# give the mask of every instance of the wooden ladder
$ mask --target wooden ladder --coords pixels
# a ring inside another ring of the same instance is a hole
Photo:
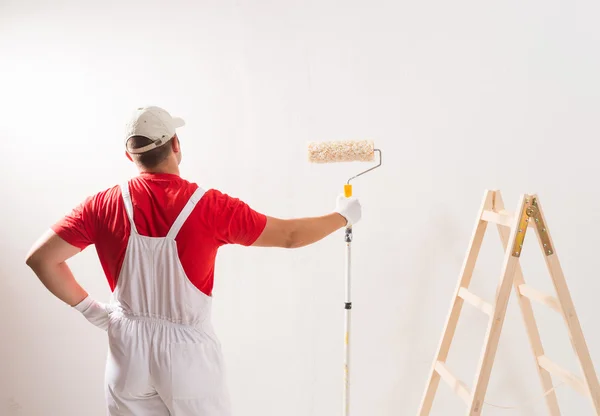
[[[600,416],[600,387],[584,337],[542,209],[537,195],[522,195],[514,215],[505,211],[500,191],[486,191],[452,302],[443,333],[433,364],[418,415],[429,416],[440,379],[444,380],[465,403],[468,409],[466,414],[470,416],[481,415],[485,397],[512,287],[518,299],[528,336],[536,362],[539,376],[544,391],[549,393],[545,397],[550,416],[561,415],[552,382],[551,374],[591,399],[595,415]],[[483,349],[471,392],[465,383],[455,377],[449,369],[446,362],[458,322],[462,306],[466,302],[489,316],[489,321]],[[576,354],[583,373],[583,380],[557,365],[545,355],[531,304],[532,300],[550,307],[562,316],[568,329],[571,343]],[[488,223],[496,223],[505,252],[502,272],[494,303],[489,303],[469,290],[469,285]],[[528,228],[534,229],[544,254],[545,261],[556,292],[556,297],[543,293],[526,284],[519,262],[524,241]]]

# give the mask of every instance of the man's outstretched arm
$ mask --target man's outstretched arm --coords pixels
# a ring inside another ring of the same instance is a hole
[[[336,211],[331,214],[319,217],[295,219],[280,219],[271,217],[267,217],[267,222],[264,230],[252,246],[258,247],[267,247],[298,248],[313,244],[328,236],[334,232],[348,224],[355,224],[360,220],[362,213],[361,205],[357,199],[340,196],[337,202]]]
[[[252,246],[263,247],[300,248],[317,242],[346,225],[346,219],[337,213],[332,214],[320,217],[295,219],[282,219],[271,217],[267,217],[267,222],[264,231]]]

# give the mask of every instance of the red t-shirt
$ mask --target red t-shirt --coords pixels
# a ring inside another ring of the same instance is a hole
[[[187,277],[199,290],[210,296],[213,288],[215,261],[218,248],[226,244],[252,245],[261,234],[266,224],[266,216],[255,211],[243,202],[215,190],[208,190],[197,204],[177,235],[176,240],[180,260]],[[120,186],[115,186],[88,198],[60,221],[52,226],[53,231],[70,244],[82,250],[88,246],[94,244],[111,290],[115,288],[124,258],[131,227],[125,209]],[[128,182],[134,209],[133,216],[139,234],[152,237],[164,237],[198,186],[176,175],[144,173]]]

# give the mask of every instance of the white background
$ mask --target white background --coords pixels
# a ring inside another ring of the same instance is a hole
[[[184,154],[181,174],[204,187],[214,187],[244,200],[260,212],[285,217],[318,215],[330,212],[346,178],[366,165],[310,165],[306,158],[307,141],[373,138],[384,153],[384,166],[355,182],[355,194],[363,200],[364,220],[355,228],[352,408],[355,416],[416,415],[484,189],[501,189],[508,207],[513,210],[521,193],[539,193],[595,364],[600,362],[600,335],[597,328],[599,279],[600,201],[597,190],[600,95],[600,4],[596,1],[364,1],[53,1],[0,1],[0,136],[2,140],[0,274],[0,415],[103,416],[103,371],[107,336],[48,293],[24,263],[25,253],[42,232],[87,196],[136,174],[124,155],[121,138],[125,119],[138,105],[159,105],[188,120],[180,133]],[[225,247],[218,257],[215,293],[215,324],[224,345],[237,416],[332,416],[341,414],[343,305],[343,235],[341,231],[314,246],[294,251]],[[512,297],[486,401],[502,406],[517,405],[542,395],[518,306]],[[486,326],[486,316],[466,305],[447,365],[471,387]],[[562,366],[581,374],[559,315],[535,305],[547,355]],[[496,231],[490,230],[475,272],[472,291],[491,300],[500,274],[502,252]],[[78,280],[96,299],[107,301],[110,293],[92,246],[69,262]],[[526,280],[539,289],[553,293],[537,244],[529,237],[522,260]],[[589,401],[563,384],[557,391],[564,416],[593,415]],[[442,383],[431,415],[464,415],[464,404]],[[546,415],[543,399],[532,406],[513,411],[484,407],[484,415]]]

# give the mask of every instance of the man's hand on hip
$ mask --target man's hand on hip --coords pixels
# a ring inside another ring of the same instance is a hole
[[[108,325],[109,319],[110,309],[109,305],[102,303],[96,301],[89,296],[82,301],[78,304],[74,306],[75,309],[82,313],[83,316],[91,323],[101,329],[106,330],[108,329]]]

